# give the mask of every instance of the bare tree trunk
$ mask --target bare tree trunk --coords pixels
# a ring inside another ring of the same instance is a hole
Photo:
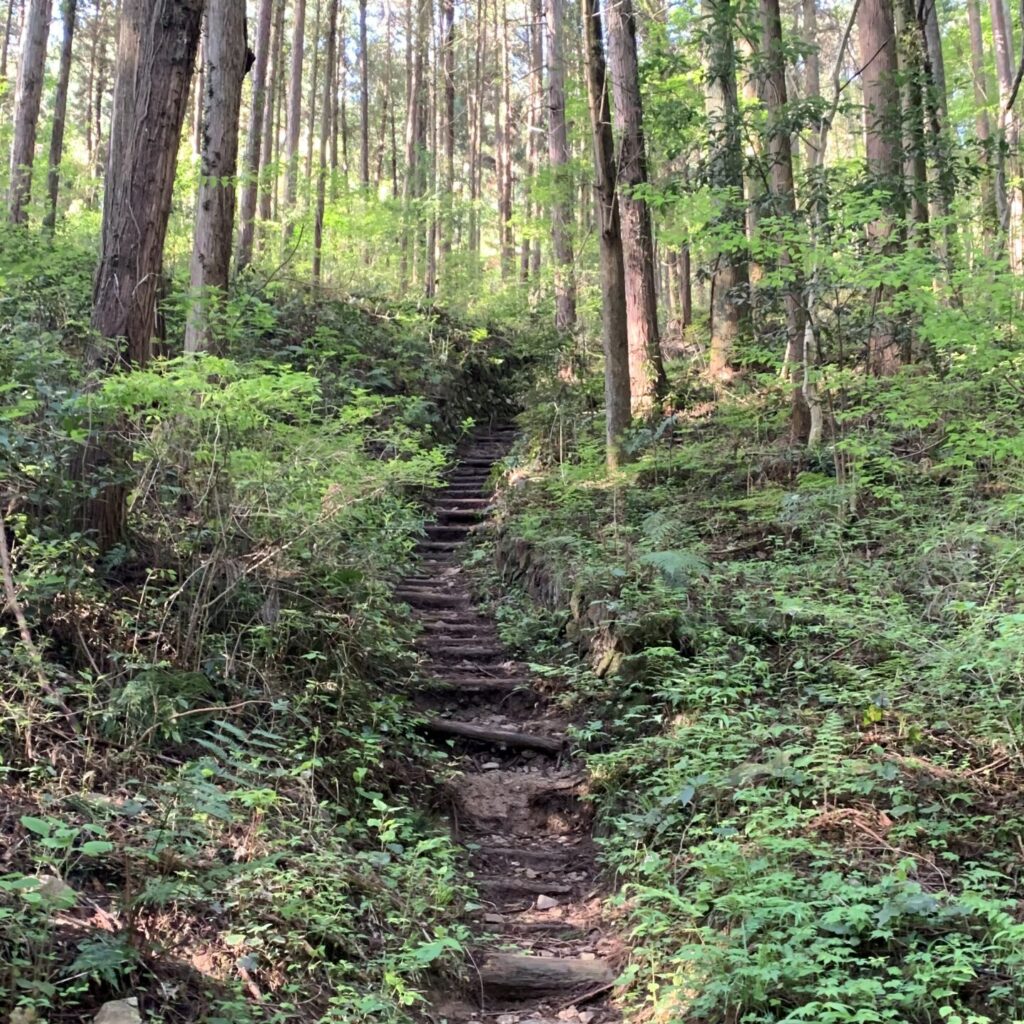
[[[680,307],[681,323],[684,328],[690,326],[693,321],[692,290],[691,256],[689,246],[685,246],[680,250],[679,271]]]
[[[445,273],[452,252],[454,224],[453,209],[453,193],[455,185],[455,166],[454,162],[456,137],[455,108],[455,9],[454,0],[441,0],[442,43],[443,111],[442,131],[443,139],[442,212],[440,247],[441,257],[441,275]]]
[[[470,206],[469,219],[469,251],[473,258],[474,271],[478,270],[481,240],[479,207],[481,195],[481,153],[483,141],[484,96],[485,92],[484,75],[484,60],[486,53],[486,29],[487,21],[482,2],[477,12],[473,83],[470,107],[469,165],[468,169]]]
[[[4,25],[3,39],[0,42],[0,78],[6,78],[8,73],[8,65],[9,47],[15,8],[16,4],[16,0],[8,0],[6,17]]]
[[[720,197],[719,223],[724,231],[743,235],[743,159],[736,82],[736,69],[731,6],[722,0],[703,0],[706,74],[706,104],[710,133],[708,162],[710,182]],[[715,379],[727,378],[731,372],[734,349],[749,308],[746,254],[726,251],[718,254],[712,279],[709,373]]]
[[[368,190],[370,181],[369,168],[369,92],[368,59],[367,0],[359,0],[359,62],[360,84],[360,183],[363,190]],[[390,48],[390,38],[388,44]]]
[[[512,224],[512,165],[510,59],[509,54],[507,5],[505,0],[495,0],[495,35],[498,46],[498,75],[497,90],[498,94],[495,145],[496,155],[499,243],[501,275],[503,280],[507,280],[513,275],[514,247]]]
[[[252,76],[252,97],[243,166],[243,176],[241,198],[239,206],[239,233],[236,255],[236,269],[240,274],[251,263],[253,251],[260,165],[263,140],[263,128],[268,108],[267,99],[267,76],[269,64],[273,0],[260,0],[257,21],[256,52]]]
[[[531,0],[531,60],[530,87],[532,96],[530,130],[530,147],[532,155],[531,161],[534,175],[541,168],[541,141],[545,128],[544,105],[544,69],[545,51],[544,28],[544,0]],[[541,241],[539,234],[535,232],[531,244],[529,275],[535,282],[539,281],[541,266]]]
[[[190,135],[192,144],[192,158],[197,161],[201,158],[202,146],[202,133],[205,87],[205,76],[206,64],[205,49],[206,15],[204,10],[199,44],[198,63],[197,72],[193,83],[191,108],[192,120]]]
[[[820,78],[820,61],[818,49],[819,44],[817,14],[817,0],[802,0],[803,30],[803,40],[809,51],[805,61],[804,100],[818,99],[821,95]],[[820,123],[815,121],[809,127],[805,157],[808,168],[819,166],[825,154],[818,151],[818,142]]]
[[[101,13],[98,3],[97,10],[90,24],[88,67],[84,95],[85,127],[87,160],[90,167],[95,166],[95,160],[93,130],[92,101],[97,68],[97,57],[99,48]]]
[[[424,64],[422,51],[424,28],[424,16],[428,0],[409,0],[406,65],[406,97],[407,101],[405,135],[405,173],[402,190],[404,217],[400,274],[403,291],[408,287],[410,271],[415,282],[415,271],[418,217],[413,209],[420,194],[419,184],[424,156],[419,145],[420,135],[420,96],[423,85]]]
[[[177,158],[200,31],[203,0],[123,0],[111,134],[111,160],[107,175],[99,262],[94,286],[92,326],[104,343],[97,343],[89,355],[94,368],[145,365],[149,357],[164,244],[171,204]],[[121,540],[125,521],[126,472],[112,437],[100,432],[85,445],[78,470],[92,484],[93,494],[83,511],[83,530],[95,537],[102,551]]]
[[[600,231],[600,253],[606,430],[606,461],[609,469],[614,470],[624,461],[623,436],[631,421],[631,382],[624,260],[619,207],[616,194],[617,168],[615,158],[599,0],[583,0],[586,73],[595,171],[595,198],[597,219]]]
[[[285,237],[290,237],[294,224],[294,214],[298,193],[299,149],[302,115],[303,59],[304,55],[306,0],[295,0],[292,42],[286,137],[286,177],[285,200],[288,211],[288,220]]]
[[[322,0],[316,0],[312,45],[311,83],[308,94],[309,96],[305,174],[307,186],[311,183],[315,156],[318,151],[316,143],[317,135],[317,111],[319,79],[319,62],[322,33]]]
[[[93,179],[96,186],[93,191],[93,202],[97,201],[99,194],[98,184],[105,174],[107,153],[103,142],[104,100],[107,93],[109,65],[107,43],[107,34],[102,23],[109,6],[100,1],[97,8],[97,18],[100,22],[101,37],[97,63],[93,112],[94,163],[92,163]]]
[[[570,202],[572,183],[568,170],[570,157],[566,119],[565,78],[565,62],[563,50],[563,17],[562,0],[547,0],[546,9],[547,62],[548,66],[548,136],[549,162],[554,196],[550,207],[555,290],[555,325],[560,333],[570,333],[576,327],[576,291],[573,248],[570,233],[572,215]]]
[[[14,127],[10,167],[8,217],[12,224],[25,223],[28,218],[26,206],[30,200],[35,147],[45,70],[46,49],[51,17],[51,0],[28,0],[28,6],[25,12],[15,98]]]
[[[328,150],[332,112],[331,95],[333,80],[332,70],[335,64],[336,31],[338,11],[338,0],[329,0],[324,82],[324,92],[322,109],[319,154],[319,169],[314,230],[313,280],[315,288],[321,284],[322,264],[323,224],[325,211],[327,170],[328,166]]]
[[[915,10],[916,0],[894,0],[894,23],[897,39],[897,58],[899,62],[903,137],[903,170],[907,192],[909,221],[915,228],[914,234],[919,244],[927,248],[929,241],[929,213],[928,196],[929,192],[925,137],[925,111],[922,86],[923,74],[923,57]]]
[[[76,20],[77,0],[62,0],[63,33],[57,87],[55,96],[53,122],[50,144],[47,186],[48,194],[48,210],[42,225],[50,231],[56,230],[57,210],[61,165],[63,154],[68,95]]]
[[[1014,79],[1012,21],[1006,0],[990,0],[990,6],[996,70],[999,87],[999,102],[997,122],[997,196],[1004,193],[1008,200],[1001,227],[1008,250],[1011,269],[1018,274],[1024,272],[1024,240],[1022,234],[1022,196],[1020,183],[1019,126],[1015,113],[1008,108]]]
[[[887,214],[869,226],[869,236],[878,252],[890,253],[899,248],[898,223],[903,213],[900,118],[900,105],[894,19],[891,0],[861,0],[857,14],[864,101],[865,137],[868,170],[880,190],[887,195]],[[893,294],[891,285],[882,283],[875,289],[872,299],[874,314],[868,342],[868,366],[876,374],[889,374],[897,369],[902,360],[892,318],[885,309]]]
[[[283,87],[281,81],[284,32],[284,0],[274,0],[275,4],[270,52],[270,64],[268,85],[262,119],[259,180],[258,184],[259,198],[259,218],[264,221],[270,221],[272,213],[272,197],[277,176],[275,164],[278,144],[277,117]]]
[[[228,288],[234,225],[236,176],[242,84],[247,70],[246,20],[245,0],[208,0],[204,56],[206,64],[200,179],[190,272],[190,282],[193,295],[184,338],[185,352],[219,348],[216,320]]]
[[[975,117],[975,132],[982,151],[983,174],[981,181],[982,211],[983,232],[986,239],[998,229],[1000,208],[1006,206],[1006,196],[997,197],[996,193],[990,119],[987,110],[990,93],[979,0],[967,0],[967,10],[970,38],[973,93],[976,110]]]

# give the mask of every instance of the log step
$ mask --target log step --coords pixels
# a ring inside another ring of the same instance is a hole
[[[413,606],[441,608],[459,608],[468,606],[468,599],[464,594],[410,590],[396,590],[394,594],[395,598]]]
[[[477,725],[470,723],[438,718],[428,718],[424,724],[427,731],[443,737],[469,740],[480,743],[517,749],[530,749],[555,756],[562,752],[563,740],[557,738]]]
[[[455,693],[506,693],[521,692],[525,694],[530,693],[530,684],[528,680],[496,677],[473,677],[457,678],[439,677],[426,683],[420,688],[423,692],[456,694]]]
[[[473,531],[473,526],[458,523],[448,524],[427,524],[424,529],[428,537],[440,540],[450,540],[461,541],[467,538]]]
[[[509,659],[508,651],[498,647],[486,645],[452,643],[443,645],[428,642],[422,646],[423,651],[435,659],[447,659],[479,661],[493,660],[498,661],[505,661]]]
[[[451,554],[455,551],[458,545],[450,542],[434,541],[425,540],[427,541],[418,541],[416,547],[417,551],[439,553],[443,552]]]
[[[460,523],[475,524],[480,522],[484,517],[483,511],[479,509],[463,508],[440,508],[435,511],[439,522],[450,523]]]
[[[547,995],[568,994],[574,990],[613,984],[616,974],[608,964],[600,960],[530,956],[521,954],[497,953],[490,955],[480,969],[480,980],[485,993],[493,997],[511,998],[517,1000]]]

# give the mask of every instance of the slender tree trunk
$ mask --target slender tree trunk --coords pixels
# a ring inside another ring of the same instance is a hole
[[[442,212],[440,248],[442,265],[441,275],[446,273],[453,246],[454,219],[453,214],[453,194],[455,183],[456,106],[455,63],[455,0],[441,0],[442,42],[443,110],[442,132],[443,140]]]
[[[532,101],[531,108],[530,147],[532,154],[532,166],[534,175],[539,171],[541,164],[541,142],[546,125],[544,113],[544,66],[545,54],[544,25],[544,0],[530,0],[532,24],[531,29],[531,71],[530,76]],[[531,244],[529,275],[538,285],[541,268],[541,241],[539,233],[535,232]],[[540,205],[538,201],[536,207],[539,213]]]
[[[293,16],[293,26],[286,137],[286,177],[285,202],[288,209],[288,222],[286,226],[286,239],[290,236],[294,226],[294,214],[298,193],[299,150],[302,116],[303,61],[304,55],[306,0],[295,0]]]
[[[90,26],[88,66],[86,82],[84,92],[84,101],[86,144],[87,160],[90,167],[95,166],[95,159],[93,131],[92,100],[97,68],[97,61],[100,33],[100,7],[97,3],[97,9]]]
[[[25,223],[28,218],[26,207],[30,199],[36,139],[45,72],[46,48],[50,24],[51,0],[29,0],[25,13],[15,98],[14,131],[11,153],[8,216],[12,224]]]
[[[73,45],[76,23],[77,0],[62,0],[63,33],[57,86],[54,105],[53,123],[50,144],[47,186],[48,196],[48,211],[43,222],[44,227],[53,232],[56,227],[61,162],[63,157],[64,139]]]
[[[338,0],[329,0],[327,30],[327,41],[325,59],[324,90],[322,109],[319,154],[319,169],[314,230],[313,280],[316,287],[321,284],[322,264],[323,224],[325,211],[326,187],[332,104],[331,97],[333,78],[331,71],[335,65],[336,32],[338,11]]]
[[[469,165],[468,169],[470,205],[469,220],[469,251],[473,258],[474,274],[478,270],[481,238],[480,224],[481,174],[481,152],[483,141],[484,96],[485,92],[484,77],[484,59],[486,52],[486,30],[487,20],[481,4],[477,11],[473,82],[470,109]]]
[[[0,78],[6,78],[8,73],[8,65],[9,47],[15,8],[16,4],[16,0],[8,0],[6,17],[5,19],[3,37],[0,41]]]
[[[821,99],[820,77],[820,61],[818,49],[819,43],[817,15],[817,0],[802,0],[803,30],[803,41],[809,52],[805,61],[804,100]],[[816,118],[809,126],[805,157],[807,168],[813,168],[819,165],[823,159],[824,153],[818,151],[818,142],[820,131],[820,123]]]
[[[679,270],[680,308],[681,321],[684,328],[690,326],[693,321],[691,258],[689,246],[684,246],[680,251]]]
[[[111,132],[111,160],[107,175],[99,262],[94,286],[92,326],[100,339],[89,355],[95,368],[145,365],[149,357],[165,239],[172,198],[178,151],[200,31],[203,0],[123,0]],[[120,541],[124,533],[127,466],[111,435],[100,432],[86,443],[78,469],[92,485],[92,494],[83,511],[83,531],[95,537],[101,551]]]
[[[573,247],[570,234],[572,181],[568,171],[570,157],[566,119],[565,78],[565,62],[563,50],[563,15],[562,0],[546,0],[547,22],[546,26],[548,77],[548,154],[554,196],[550,207],[555,290],[555,325],[560,333],[570,333],[576,327],[576,290]]]
[[[270,63],[268,84],[262,119],[258,192],[259,217],[263,221],[270,221],[272,213],[272,199],[277,178],[276,163],[278,138],[278,114],[283,87],[281,81],[284,32],[284,0],[274,0],[275,8],[273,17],[272,40],[270,47]]]
[[[201,158],[202,148],[202,133],[205,85],[206,58],[205,51],[206,14],[204,10],[199,44],[198,63],[197,72],[193,84],[191,109],[192,119],[190,135],[192,144],[192,157],[196,162]]]
[[[500,265],[502,279],[507,280],[512,276],[514,253],[514,244],[512,236],[512,163],[510,69],[507,6],[505,0],[495,0],[495,35],[499,50],[499,75],[497,85],[498,94],[495,144],[497,179]]]
[[[624,459],[622,440],[631,420],[631,381],[624,258],[619,206],[616,193],[617,176],[599,0],[583,0],[583,12],[587,85],[595,172],[595,203],[600,235],[600,264],[602,307],[602,333],[606,426],[606,461],[610,470],[616,469]]]
[[[894,22],[897,39],[897,57],[900,69],[899,79],[901,96],[903,140],[903,170],[907,194],[909,221],[914,227],[913,235],[920,246],[927,248],[929,241],[929,207],[928,200],[929,190],[926,153],[925,126],[925,111],[922,86],[923,74],[923,57],[915,10],[917,0],[894,0]]]
[[[1014,80],[1012,21],[1006,0],[990,0],[990,6],[996,70],[999,88],[999,112],[997,120],[997,139],[999,158],[997,166],[997,195],[1006,194],[1007,202],[1001,226],[1008,249],[1011,269],[1018,274],[1024,272],[1024,239],[1022,235],[1022,197],[1020,177],[1019,126],[1014,110],[1007,110]]]
[[[719,228],[727,235],[743,237],[743,159],[736,82],[736,64],[732,33],[734,12],[728,0],[704,0],[705,71],[706,106],[710,128],[708,165],[710,181],[720,197]],[[712,291],[709,372],[713,379],[727,378],[731,373],[734,348],[749,310],[746,253],[727,250],[718,253],[711,284]]]
[[[311,82],[309,92],[306,159],[305,164],[305,177],[307,186],[311,183],[314,162],[318,148],[316,143],[317,135],[317,109],[320,71],[319,62],[322,33],[322,0],[316,0],[312,45]]]
[[[867,165],[878,189],[887,196],[886,215],[869,226],[869,236],[878,254],[891,253],[899,249],[898,224],[903,214],[900,120],[901,121],[894,19],[891,0],[861,0],[857,15],[864,102],[864,117]],[[893,320],[885,308],[893,296],[892,286],[881,282],[875,289],[872,297],[873,321],[868,340],[868,367],[876,374],[889,374],[897,369],[902,360]]]
[[[234,230],[235,190],[242,85],[247,69],[246,20],[245,0],[208,0],[205,45],[205,84],[200,179],[190,272],[190,280],[193,297],[185,333],[184,345],[186,353],[218,348],[217,315],[227,293]]]
[[[981,149],[983,170],[981,185],[983,235],[986,239],[998,229],[1000,207],[1006,208],[1005,194],[999,200],[996,195],[991,126],[988,111],[990,93],[979,0],[967,0],[967,11],[969,27],[973,92],[975,107],[975,132]]]
[[[267,101],[267,75],[270,62],[271,29],[273,0],[260,0],[258,12],[255,61],[252,74],[252,97],[243,166],[243,175],[239,214],[239,233],[236,255],[236,268],[240,274],[251,263],[253,251],[260,164],[263,141],[263,127],[269,107]]]
[[[367,4],[366,0],[359,0],[359,63],[360,85],[360,183],[363,190],[368,190],[370,181],[369,166],[369,98]],[[388,44],[390,48],[390,38]]]
[[[100,0],[97,11],[97,18],[100,22],[101,30],[101,37],[97,65],[93,111],[93,135],[95,148],[92,169],[95,187],[93,191],[93,202],[97,201],[99,194],[98,184],[105,174],[107,149],[104,145],[103,127],[104,119],[104,100],[107,92],[109,65],[107,45],[108,41],[103,22],[109,6]]]

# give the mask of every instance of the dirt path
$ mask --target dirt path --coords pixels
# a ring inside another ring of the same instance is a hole
[[[464,847],[485,907],[473,920],[478,937],[472,992],[437,994],[431,1017],[452,1024],[546,1024],[564,1021],[601,1024],[622,1019],[606,1002],[622,953],[616,941],[601,930],[599,893],[587,807],[580,801],[586,787],[586,773],[568,756],[564,742],[565,722],[548,708],[526,665],[513,659],[500,642],[494,622],[473,603],[467,575],[460,566],[464,543],[487,521],[490,470],[512,446],[514,429],[502,426],[479,430],[465,446],[446,487],[437,493],[435,522],[428,526],[418,573],[406,580],[396,595],[410,605],[425,627],[419,642],[428,681],[417,701],[439,743],[452,743],[460,756],[462,773],[453,786],[452,831]]]

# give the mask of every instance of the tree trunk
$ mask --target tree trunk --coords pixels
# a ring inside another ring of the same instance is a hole
[[[236,268],[238,273],[242,273],[252,260],[264,124],[268,108],[267,97],[267,75],[270,62],[271,29],[273,0],[260,0],[257,21],[256,52],[252,75],[252,96],[243,167],[243,177],[239,213],[239,232],[236,255]]]
[[[261,133],[259,188],[259,215],[261,220],[270,221],[272,213],[272,197],[277,176],[275,165],[278,136],[277,127],[277,115],[283,90],[281,80],[284,31],[284,0],[276,0],[273,22],[269,79],[264,108]]]
[[[242,87],[247,68],[246,21],[245,0],[208,0],[204,54],[206,67],[199,190],[190,271],[192,301],[184,339],[185,352],[219,348],[216,326],[217,313],[225,298],[229,281],[231,250],[233,238],[240,111]]]
[[[991,127],[987,108],[990,95],[979,0],[967,0],[967,10],[970,38],[973,93],[976,110],[975,117],[975,132],[982,151],[983,174],[981,181],[983,234],[986,239],[998,229],[1000,208],[1006,208],[1006,193],[997,199],[995,185],[994,162],[991,143]]]
[[[455,166],[454,162],[456,138],[455,75],[455,9],[454,0],[441,0],[442,42],[443,110],[442,132],[443,140],[442,213],[440,247],[441,257],[441,274],[444,275],[453,247],[454,218],[453,213],[453,193],[455,186]]]
[[[92,163],[93,179],[96,186],[93,191],[93,202],[97,201],[99,194],[98,184],[104,176],[106,167],[107,151],[103,141],[104,101],[107,92],[109,67],[107,33],[103,30],[102,19],[109,7],[100,0],[97,9],[97,17],[101,23],[101,38],[97,63],[93,112],[94,159]]]
[[[530,146],[532,153],[533,175],[539,171],[541,163],[541,142],[545,128],[543,87],[545,50],[544,39],[544,0],[530,0],[532,24],[531,29],[530,88],[532,97],[530,131]],[[541,268],[541,241],[539,234],[535,232],[530,247],[529,276],[537,283]]]
[[[693,322],[691,256],[689,246],[685,246],[680,250],[679,273],[680,305],[681,322],[684,328],[690,326]]]
[[[312,44],[311,84],[308,93],[309,97],[305,175],[307,186],[311,183],[315,156],[318,151],[316,143],[317,135],[316,126],[319,78],[319,62],[322,33],[322,0],[316,0]],[[304,204],[308,202],[308,197]]]
[[[63,33],[57,86],[54,104],[53,123],[50,144],[47,187],[48,193],[48,210],[43,222],[44,227],[51,231],[55,230],[56,224],[61,162],[62,162],[72,55],[76,21],[77,0],[62,0]]]
[[[360,90],[360,183],[363,190],[368,190],[370,181],[369,166],[369,97],[367,7],[366,0],[359,0],[359,56]],[[390,38],[387,43],[390,47]]]
[[[30,199],[36,139],[45,73],[46,48],[50,24],[51,0],[29,0],[25,11],[15,99],[14,128],[10,166],[8,217],[12,224],[25,223],[28,218],[26,207]]]
[[[495,0],[495,33],[499,48],[499,69],[495,148],[496,152],[499,246],[501,276],[503,281],[508,280],[512,274],[514,254],[514,245],[512,237],[512,165],[510,68],[507,7],[504,0]]]
[[[663,390],[665,382],[658,328],[654,271],[654,253],[650,210],[645,200],[632,193],[647,182],[647,172],[636,43],[636,29],[631,0],[617,0],[607,8],[608,48],[616,127],[619,135],[618,202],[622,226],[630,361],[631,399],[634,412],[649,413]]]
[[[596,217],[599,228],[606,433],[606,462],[610,470],[616,469],[624,459],[622,440],[631,420],[631,390],[625,274],[619,207],[616,192],[617,169],[615,159],[600,8],[597,0],[584,0],[583,4],[586,74],[594,161]]]
[[[1019,127],[1014,110],[1007,110],[1014,80],[1012,21],[1006,0],[990,0],[990,7],[996,68],[999,88],[999,101],[997,123],[997,196],[1001,193],[1007,196],[1007,204],[1000,224],[1008,250],[1011,268],[1015,274],[1024,272],[1024,240],[1022,236],[1022,197],[1019,182],[1020,161],[1019,156]]]
[[[736,81],[736,61],[732,34],[733,9],[727,0],[703,0],[706,65],[706,106],[710,131],[708,165],[710,183],[720,197],[719,228],[726,237],[733,239],[733,248],[720,251],[717,257],[711,283],[712,291],[709,372],[713,379],[727,378],[731,374],[734,348],[749,310],[746,254],[735,251],[735,239],[742,238],[744,230],[743,197],[743,163]]]
[[[306,0],[295,0],[292,42],[286,137],[286,177],[285,200],[288,211],[288,222],[286,226],[286,238],[290,237],[294,225],[293,221],[298,192],[299,149],[302,115],[303,62],[304,54]]]
[[[900,115],[900,105],[894,19],[891,0],[861,0],[857,15],[864,102],[864,119],[867,166],[876,186],[887,198],[885,215],[868,227],[868,235],[879,254],[895,252],[899,247],[898,224],[903,215]],[[873,319],[868,341],[868,366],[872,373],[885,374],[895,372],[902,360],[892,318],[885,309],[893,294],[892,286],[883,282],[876,286],[872,299]]]
[[[203,0],[123,0],[111,134],[111,159],[107,174],[99,262],[94,286],[92,326],[103,342],[96,344],[88,355],[93,367],[144,366],[149,358],[157,295],[180,140],[198,44]],[[104,551],[122,538],[124,524],[126,487],[117,451],[110,436],[96,435],[86,444],[81,463],[82,474],[95,489],[85,508],[83,526]]]
[[[786,282],[784,294],[787,330],[786,358],[790,379],[795,385],[792,397],[792,426],[795,439],[805,441],[811,424],[800,384],[803,378],[801,357],[804,329],[804,314],[802,300],[803,280],[798,261],[793,260],[788,239],[795,224],[796,208],[791,136],[788,122],[788,98],[785,76],[786,60],[779,0],[761,0],[762,33],[761,52],[763,69],[759,92],[766,111],[766,144],[770,170],[769,181],[772,217],[780,226],[776,236],[778,265]]]
[[[573,331],[576,325],[576,291],[573,248],[570,233],[572,218],[570,203],[572,183],[568,173],[569,152],[565,102],[565,63],[563,51],[563,17],[562,0],[546,0],[547,22],[546,26],[548,77],[548,136],[549,162],[554,197],[551,206],[551,225],[556,307],[555,314],[556,329],[563,334]]]
[[[804,100],[819,99],[821,95],[820,80],[820,67],[817,10],[818,0],[802,0],[803,30],[803,40],[808,52],[805,62],[804,93]],[[815,118],[808,127],[805,157],[808,169],[820,165],[825,153],[818,151],[818,142],[820,131],[820,121]]]
[[[314,286],[318,288],[321,282],[322,265],[323,224],[326,198],[326,182],[328,170],[328,150],[332,112],[331,95],[333,80],[332,70],[335,65],[336,32],[338,11],[338,0],[329,0],[327,31],[327,42],[325,58],[324,91],[322,108],[316,207],[314,227],[314,252],[312,269]]]
[[[0,40],[0,79],[6,79],[8,72],[8,65],[9,47],[14,15],[16,0],[8,0],[6,17],[4,25],[4,31],[2,40]]]
[[[903,170],[907,195],[909,220],[919,244],[926,247],[929,240],[927,226],[929,221],[928,184],[925,133],[925,109],[922,85],[924,77],[924,62],[916,15],[916,0],[894,0],[894,22],[897,40],[897,57],[900,68],[899,78],[901,97],[903,140]]]

